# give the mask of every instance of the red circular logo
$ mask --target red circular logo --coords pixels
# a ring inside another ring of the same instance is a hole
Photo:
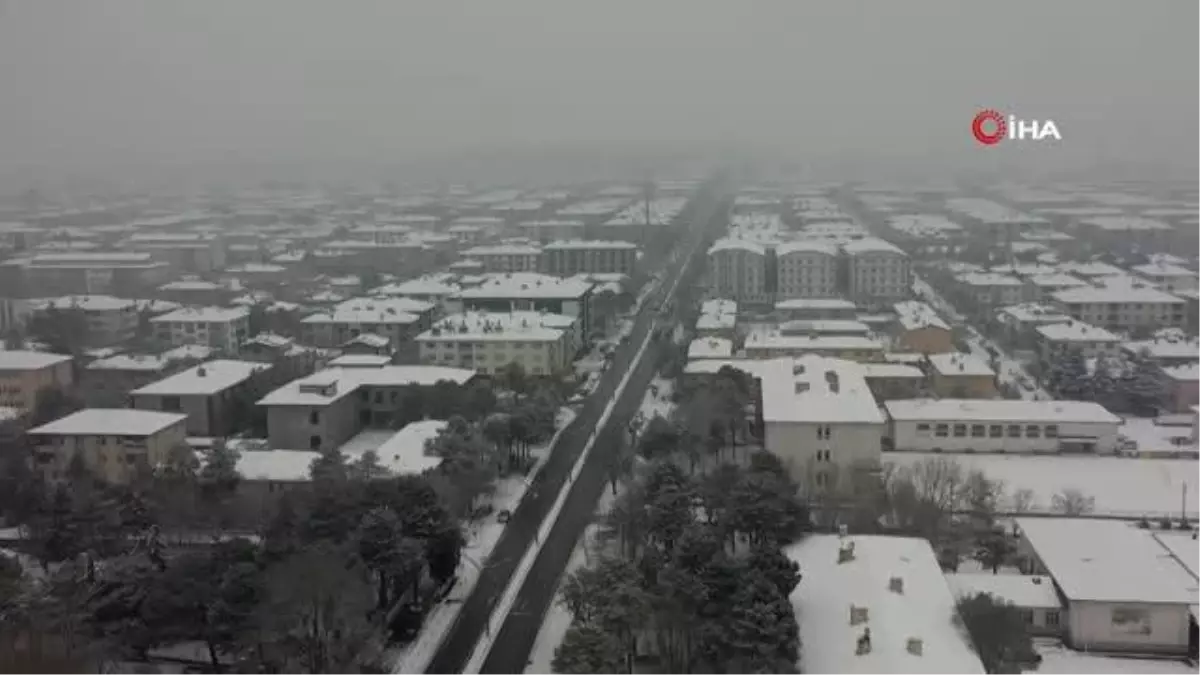
[[[1003,115],[991,108],[980,112],[974,118],[971,125],[972,132],[977,141],[985,145],[995,145],[1007,135],[1007,125]]]

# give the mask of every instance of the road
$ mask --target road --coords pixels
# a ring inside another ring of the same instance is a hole
[[[669,292],[688,286],[686,282],[675,284],[691,256],[677,255],[656,291],[643,305],[628,339],[616,351],[595,393],[587,400],[573,422],[561,434],[548,459],[510,519],[452,627],[432,659],[426,673],[461,673],[488,623],[496,600],[503,594],[518,565],[559,494],[584,447],[598,423],[647,334],[655,327],[659,310]],[[551,530],[525,586],[521,590],[512,613],[500,629],[501,637],[485,663],[485,671],[498,667],[503,672],[522,672],[541,620],[569,554],[590,516],[603,484],[605,460],[602,448],[595,448],[570,492],[557,524]],[[694,224],[677,250],[695,252],[711,220],[719,210],[722,197],[710,183],[688,205],[681,217]],[[609,424],[627,424],[639,403],[659,360],[649,348],[609,418]],[[517,664],[511,667],[495,666],[494,658]],[[512,644],[506,643],[505,631],[516,632]]]

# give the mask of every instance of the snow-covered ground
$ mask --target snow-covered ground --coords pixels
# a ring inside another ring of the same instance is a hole
[[[536,461],[527,476],[511,476],[499,480],[490,499],[495,512],[486,518],[467,524],[465,533],[467,540],[456,574],[458,580],[450,594],[427,614],[416,639],[395,651],[393,673],[415,673],[424,672],[446,633],[456,620],[464,602],[474,589],[480,573],[506,526],[496,521],[499,511],[512,511],[516,509],[531,482],[540,470],[558,436],[573,420],[576,412],[568,408],[561,408],[556,421],[557,433],[549,442],[531,449],[530,454]]]
[[[1137,443],[1137,451],[1141,453],[1169,452],[1174,453],[1197,453],[1197,442],[1190,439],[1191,427],[1176,425],[1169,426],[1156,424],[1156,419],[1150,418],[1126,417],[1120,429],[1120,434]]]
[[[1095,499],[1094,514],[1133,517],[1179,517],[1186,484],[1187,512],[1194,517],[1200,510],[1199,461],[1188,459],[1152,459],[1117,457],[957,454],[952,457],[967,471],[977,469],[993,480],[1002,480],[1007,496],[1022,488],[1032,490],[1034,497],[1033,512],[1049,512],[1053,495],[1074,488]],[[885,454],[885,460],[895,465],[908,465],[933,457],[947,457],[943,454],[895,452]]]
[[[1042,662],[1035,672],[1049,674],[1155,674],[1196,673],[1196,669],[1181,660],[1147,659],[1102,655],[1075,651],[1064,646],[1058,641],[1047,639],[1034,639],[1035,650],[1042,656]]]
[[[998,381],[1019,391],[1023,400],[1053,400],[1052,396],[1047,393],[1028,372],[1020,362],[1007,353],[997,344],[983,335],[977,330],[966,322],[965,318],[924,280],[914,274],[912,286],[914,293],[952,323],[963,326],[967,333],[966,342],[972,354],[986,363],[991,363],[991,354],[989,348],[997,353],[998,365]]]
[[[640,432],[653,418],[658,417],[669,420],[675,405],[672,399],[674,388],[674,382],[657,375],[651,382],[644,395],[643,400],[634,418]]]

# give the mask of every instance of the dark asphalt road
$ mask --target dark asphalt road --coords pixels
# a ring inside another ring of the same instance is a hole
[[[598,387],[562,434],[496,543],[473,590],[427,668],[427,673],[458,673],[464,668],[483,632],[492,611],[561,490],[590,435],[646,335],[654,325],[660,301],[674,281],[685,259],[681,256],[672,274],[667,274],[655,298],[648,298],[636,319],[630,339],[618,348]],[[510,616],[501,629],[502,634],[484,665],[490,673],[496,658],[518,665],[500,669],[504,672],[522,672],[536,633],[572,548],[589,519],[602,487],[602,452],[593,452],[567,498],[557,526],[553,527]],[[626,424],[636,409],[653,374],[656,361],[651,347],[608,422]],[[704,222],[707,227],[718,205],[718,197],[709,185],[686,207],[685,218],[692,222]],[[541,584],[549,595],[542,601],[527,587]],[[517,631],[521,637],[513,645],[506,644],[503,631]],[[533,627],[531,631],[518,621],[536,609],[536,617],[529,617]],[[701,237],[704,233],[694,227],[689,232]]]

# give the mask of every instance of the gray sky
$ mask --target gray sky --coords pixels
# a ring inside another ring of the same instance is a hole
[[[669,0],[339,1],[282,0],[126,1],[0,0],[0,173],[24,175],[101,167],[257,161],[299,163],[382,162],[483,148],[537,150],[565,145],[619,149],[670,146],[768,147],[782,155],[887,159],[916,166],[1071,166],[1118,159],[1169,164],[1196,173],[1198,140],[1197,13],[1195,0],[1060,0],[1056,2]],[[1060,145],[1009,144],[998,148],[979,148],[969,136],[970,119],[983,107],[1057,123],[1065,138]]]

